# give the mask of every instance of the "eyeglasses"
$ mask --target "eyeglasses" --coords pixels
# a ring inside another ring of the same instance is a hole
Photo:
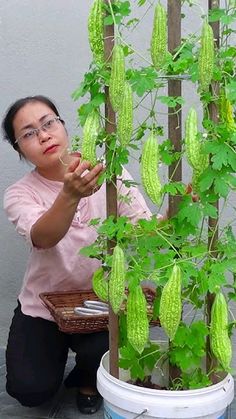
[[[58,116],[51,118],[45,122],[37,128],[33,128],[28,130],[20,136],[15,140],[15,143],[17,143],[21,140],[32,140],[36,138],[41,130],[48,133],[52,132],[55,130],[56,130],[58,122],[62,122],[62,121],[59,116]]]

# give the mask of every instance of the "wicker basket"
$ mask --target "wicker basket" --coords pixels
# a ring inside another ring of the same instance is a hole
[[[44,304],[51,314],[61,331],[68,333],[90,333],[108,330],[108,323],[109,321],[108,314],[103,314],[86,316],[75,314],[73,309],[76,307],[83,306],[84,301],[89,300],[94,300],[99,301],[99,300],[95,293],[91,290],[83,291],[76,291],[52,292],[45,293],[41,293],[40,296]],[[148,311],[151,316],[151,304],[156,296],[154,289],[147,287],[142,287],[148,304]],[[159,320],[151,320],[149,324],[155,325],[159,325]]]

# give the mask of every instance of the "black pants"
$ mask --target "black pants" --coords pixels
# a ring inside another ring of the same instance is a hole
[[[64,384],[68,387],[91,386],[96,386],[96,373],[102,356],[108,349],[109,340],[108,336],[108,332],[102,332],[87,334],[67,334],[60,331],[55,323],[38,317],[36,318],[22,314],[20,303],[17,307],[14,312],[14,315],[10,329],[6,353],[7,382],[6,387],[8,394],[15,398],[24,406],[38,406],[51,398],[58,390],[62,382],[69,348],[76,353],[75,360],[75,366],[66,379]]]

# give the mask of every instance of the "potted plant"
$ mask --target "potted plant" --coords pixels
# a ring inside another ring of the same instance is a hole
[[[168,17],[164,5],[158,2],[152,6],[153,26],[150,32],[150,50],[144,66],[136,67],[134,62],[135,52],[143,59],[145,54],[135,50],[125,40],[123,28],[135,28],[143,19],[131,18],[131,4],[127,1],[94,0],[90,10],[88,30],[93,62],[81,85],[73,94],[75,101],[89,92],[91,96],[88,102],[80,106],[78,113],[84,132],[82,140],[82,158],[97,160],[97,147],[106,147],[106,171],[100,181],[112,186],[118,177],[128,188],[139,182],[122,180],[122,169],[134,152],[139,155],[141,184],[147,197],[154,205],[153,217],[142,219],[134,224],[126,217],[110,212],[105,220],[91,220],[92,225],[97,229],[97,239],[92,245],[80,250],[84,255],[99,259],[102,265],[93,277],[94,290],[100,299],[109,302],[111,315],[110,334],[115,324],[119,324],[118,348],[110,347],[110,352],[119,353],[116,368],[121,368],[119,377],[111,372],[111,357],[109,366],[109,353],[104,356],[98,374],[98,387],[105,400],[105,418],[223,418],[227,407],[233,399],[233,382],[231,365],[232,351],[230,338],[235,322],[229,310],[229,303],[236,299],[234,278],[236,270],[235,247],[236,242],[230,219],[226,222],[228,204],[236,185],[235,173],[236,167],[235,147],[236,141],[236,126],[233,108],[235,101],[235,47],[229,43],[236,14],[236,5],[229,1],[223,9],[217,1],[202,17],[201,30],[195,34],[190,33],[185,39],[181,39],[178,27],[181,20],[181,3],[186,3],[190,14],[194,2],[168,1]],[[193,83],[199,98],[199,107],[186,103],[180,89],[181,79]],[[165,139],[165,128],[159,125],[159,103],[168,105],[168,133],[177,137]],[[150,108],[146,105],[142,123],[136,124],[134,109],[141,109],[144,98],[151,97]],[[187,159],[190,182],[182,178],[180,168],[182,159]],[[159,176],[158,165],[169,168],[169,179],[165,183]],[[168,194],[169,217],[157,217]],[[188,107],[182,134],[180,128],[181,108],[184,104]],[[155,329],[155,340],[149,333],[150,322],[160,322]],[[146,284],[154,290],[150,298],[145,294]],[[118,200],[127,202],[129,195],[119,195]],[[101,111],[101,105],[106,102],[105,119]],[[139,0],[139,8],[146,7],[146,1]],[[168,83],[168,94],[160,94]],[[167,20],[169,25],[169,39],[167,44]],[[128,378],[123,378],[124,371],[128,371]],[[133,67],[127,66],[130,57]],[[118,199],[115,193],[111,199]],[[171,22],[177,25],[170,28]]]

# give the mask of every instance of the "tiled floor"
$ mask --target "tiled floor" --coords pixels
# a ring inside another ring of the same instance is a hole
[[[66,390],[63,386],[53,400],[43,406],[35,408],[27,408],[22,406],[5,392],[5,352],[4,348],[0,348],[0,419],[44,419],[48,418],[63,419],[88,419],[89,417],[99,419],[103,419],[103,409],[93,415],[83,415],[78,412],[75,401],[75,390]],[[235,398],[228,411],[228,419],[236,419],[236,401]],[[73,357],[69,357],[67,367],[66,374],[72,367]]]

